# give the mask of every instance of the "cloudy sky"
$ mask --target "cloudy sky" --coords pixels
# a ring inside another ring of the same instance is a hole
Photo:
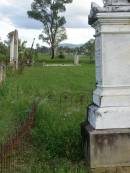
[[[41,32],[42,26],[40,23],[32,19],[29,19],[27,15],[27,10],[31,9],[30,8],[31,2],[34,0],[0,0],[0,36],[3,41],[7,38],[7,34],[11,31],[15,29],[18,29],[20,38],[28,41],[28,46],[30,46],[32,42],[33,38],[37,38]],[[89,25],[88,27],[88,15],[90,10],[91,2],[92,1],[97,3],[102,6],[102,0],[73,0],[72,4],[67,5],[67,10],[64,14],[66,17],[67,22],[66,24],[68,39],[64,42],[68,43],[70,43],[79,44],[84,43],[93,37],[94,31]],[[36,41],[37,43],[39,42],[38,38]]]

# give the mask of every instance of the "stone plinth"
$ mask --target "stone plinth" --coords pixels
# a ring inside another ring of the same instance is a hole
[[[105,168],[103,169],[110,167],[129,167],[130,165],[130,129],[115,129],[99,130],[95,130],[92,126],[88,125],[83,125],[82,128],[82,134],[84,141],[84,146],[86,159],[88,164],[92,169],[97,168]]]

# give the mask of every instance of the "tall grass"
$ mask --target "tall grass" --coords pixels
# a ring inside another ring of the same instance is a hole
[[[74,64],[74,56],[76,56],[72,54],[68,54],[64,56],[66,58],[62,59],[61,59],[57,57],[54,58],[56,59],[51,60],[51,56],[50,55],[46,53],[47,54],[39,53],[36,59],[34,59],[34,60],[37,65],[41,65],[42,66],[44,64],[53,64],[51,63],[58,64]],[[90,58],[87,56],[86,55],[82,55],[81,57],[80,55],[80,64],[89,64],[90,62]]]
[[[80,123],[85,119],[86,113],[86,107],[91,103],[92,99],[92,91],[95,85],[94,68],[94,64],[82,64],[82,66],[74,67],[35,67],[25,68],[23,74],[14,74],[7,77],[6,81],[0,89],[0,108],[0,135],[6,138],[7,134],[11,133],[16,126],[26,115],[29,110],[30,105],[35,98],[40,98],[40,102],[38,108],[36,119],[36,126],[32,133],[32,148],[31,152],[24,157],[25,161],[23,166],[24,168],[24,173],[27,171],[31,173],[35,172],[42,173],[42,172],[49,173],[85,173],[86,169],[82,161],[83,156],[82,153],[80,131]],[[26,157],[31,157],[31,162],[30,160],[26,161]]]

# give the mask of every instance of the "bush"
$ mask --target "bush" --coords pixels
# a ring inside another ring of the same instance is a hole
[[[64,56],[63,52],[60,52],[58,56],[59,59],[65,59],[65,54]]]
[[[6,55],[5,55],[1,53],[0,54],[0,62],[5,62],[6,60]]]

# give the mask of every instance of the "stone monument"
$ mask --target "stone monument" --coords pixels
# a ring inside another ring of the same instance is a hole
[[[125,167],[130,166],[130,0],[103,0],[104,6],[105,7],[101,7],[94,3],[92,3],[91,11],[89,17],[89,24],[95,29],[96,49],[96,89],[93,94],[93,103],[88,109],[88,114],[86,123],[82,127],[82,134],[84,141],[84,149],[87,160],[91,168],[108,167],[119,167],[117,166]]]
[[[0,64],[0,83],[1,83],[5,80],[6,74],[6,68],[4,64]]]
[[[79,65],[79,55],[76,53],[74,57],[74,65]]]
[[[10,43],[10,64],[16,68],[14,69],[18,69],[18,31],[16,30],[14,31],[9,33]]]

